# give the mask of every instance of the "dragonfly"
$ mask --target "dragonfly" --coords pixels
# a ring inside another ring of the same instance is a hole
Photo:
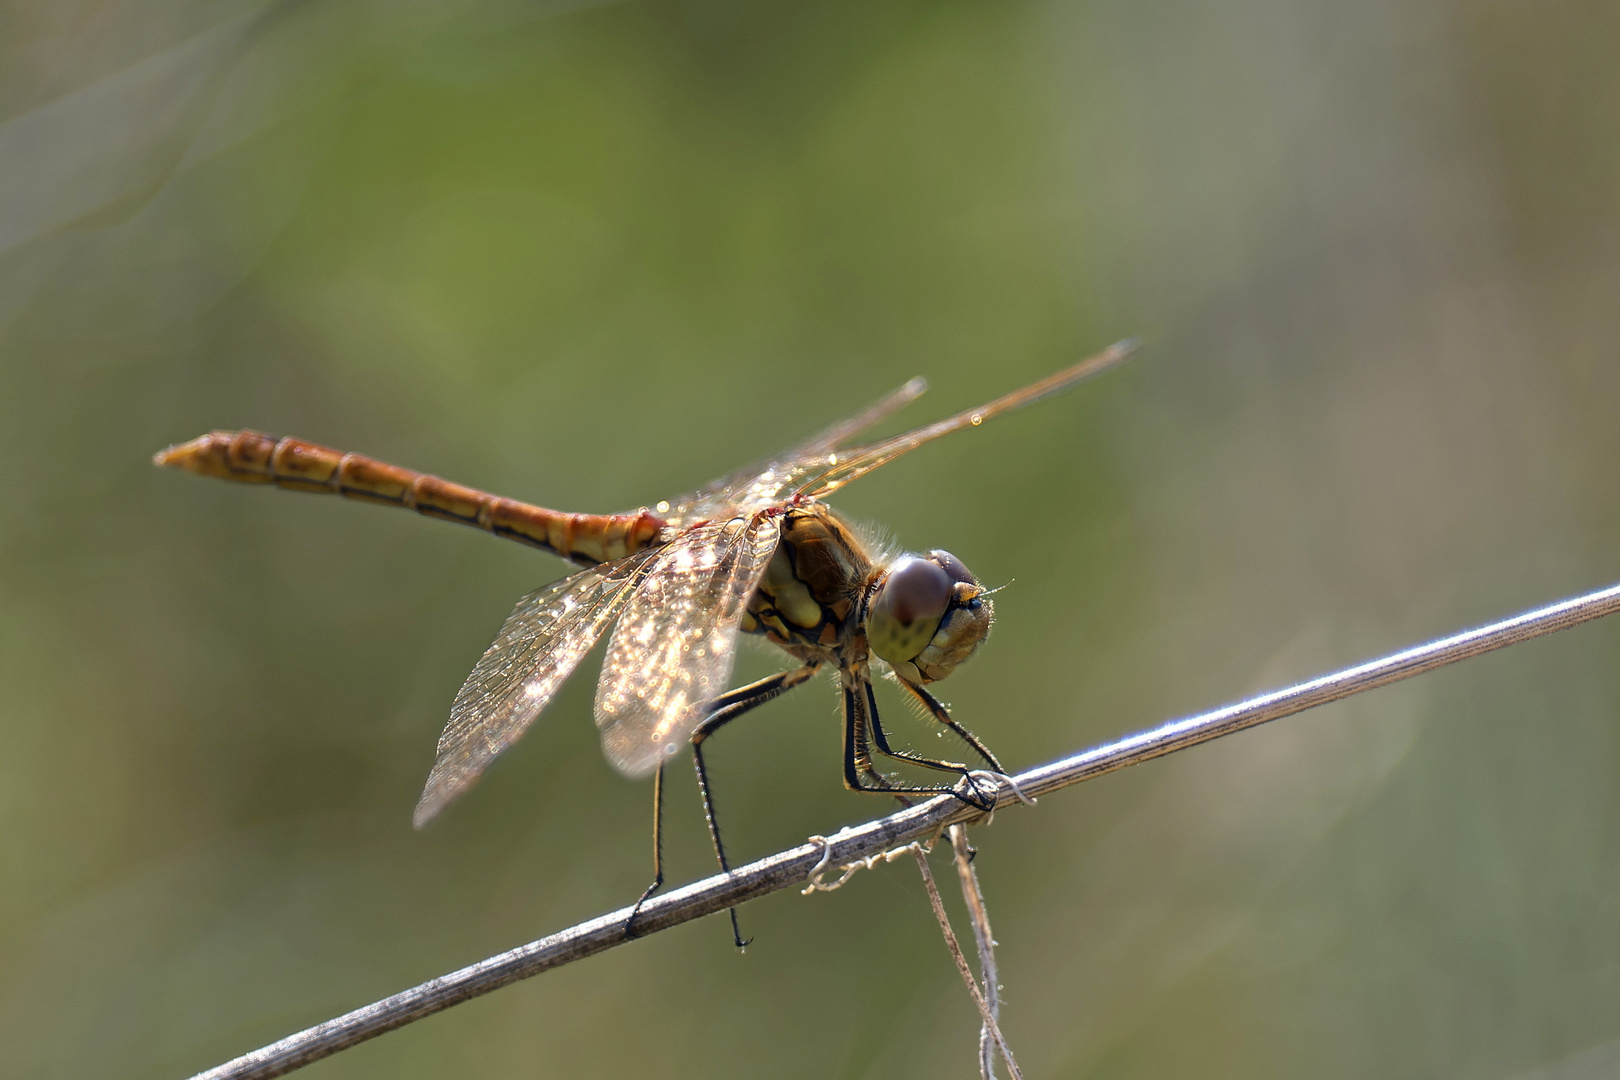
[[[321,493],[405,508],[549,551],[582,568],[521,598],[457,693],[413,820],[419,829],[463,793],[527,730],[611,624],[593,709],[606,760],[628,778],[654,777],[654,878],[633,912],[662,885],[663,769],[673,756],[690,746],[708,827],[722,872],[728,871],[702,746],[719,728],[831,668],[842,696],[844,784],[851,789],[896,796],[950,794],[979,809],[992,810],[995,797],[968,763],[935,759],[891,744],[879,717],[871,674],[876,666],[996,774],[1004,773],[998,759],[928,690],[971,656],[989,633],[994,611],[989,591],[949,552],[884,553],[822,500],[843,486],[926,443],[1058,393],[1127,359],[1136,346],[1128,340],[1000,398],[904,433],[853,447],[845,444],[925,392],[926,381],[914,378],[859,413],[776,456],[742,468],[687,495],[616,515],[568,513],[506,499],[366,456],[248,430],[216,431],[156,453],[155,463],[214,478]],[[728,691],[740,634],[756,635],[783,649],[799,666]],[[958,777],[953,784],[904,783],[877,770],[874,755]],[[745,946],[732,911],[733,940]]]

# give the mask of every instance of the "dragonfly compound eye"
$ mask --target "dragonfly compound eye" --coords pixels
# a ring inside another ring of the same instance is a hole
[[[993,618],[993,606],[987,594],[964,564],[952,554],[941,550],[929,552],[929,560],[939,566],[952,581],[951,599],[937,631],[924,649],[910,662],[924,682],[934,682],[944,678],[969,657],[988,636]]]
[[[978,582],[962,561],[947,551],[936,549],[929,552],[928,559],[939,565],[954,582],[961,582],[976,586]]]
[[[896,562],[872,599],[867,622],[868,641],[874,653],[894,666],[908,663],[925,649],[934,636],[952,599],[953,581],[936,562],[915,556],[905,556]]]
[[[897,561],[871,601],[867,622],[868,641],[873,653],[889,663],[901,677],[913,682],[926,684],[943,678],[974,651],[988,634],[992,613],[991,603],[962,563],[946,552],[931,552],[927,558],[908,556]]]

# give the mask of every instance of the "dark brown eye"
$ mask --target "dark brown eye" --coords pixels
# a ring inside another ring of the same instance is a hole
[[[889,614],[903,625],[909,625],[923,619],[936,620],[944,613],[950,601],[953,583],[947,572],[931,560],[912,559],[902,563],[891,572],[883,589],[881,599]]]
[[[942,568],[952,581],[974,585],[978,584],[974,576],[958,558],[946,551],[936,549],[929,552],[928,558],[935,564]]]
[[[906,664],[925,649],[940,626],[941,619],[951,602],[955,585],[944,569],[931,560],[908,555],[895,564],[872,598],[867,621],[868,640],[873,653],[892,664]]]

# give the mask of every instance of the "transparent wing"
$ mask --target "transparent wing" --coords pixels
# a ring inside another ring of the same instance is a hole
[[[658,551],[654,547],[614,562],[592,567],[532,592],[520,600],[455,697],[449,719],[438,743],[437,757],[413,816],[418,829],[475,782],[484,769],[526,730],[633,593],[645,566]]]
[[[784,478],[783,496],[790,492],[819,498],[925,443],[962,428],[977,426],[994,416],[1029,405],[1121,363],[1136,351],[1138,345],[1133,339],[1116,344],[1096,355],[1034,383],[982,405],[902,434],[839,454],[836,461],[819,465],[809,462],[794,469],[792,479]]]
[[[834,424],[817,435],[793,448],[782,457],[795,458],[818,455],[834,449],[861,431],[885,418],[923,394],[928,388],[926,380],[920,376],[913,378],[874,403],[861,413]]]
[[[675,503],[673,510],[685,514],[675,522],[694,521],[723,512],[752,512],[799,494],[820,497],[927,442],[966,427],[977,426],[989,418],[1019,408],[1056,393],[1128,359],[1138,347],[1134,341],[1125,341],[1073,366],[991,402],[885,440],[846,450],[836,450],[837,443],[826,441],[829,436],[840,441],[899,406],[921,392],[922,387],[906,396],[915,379],[859,416],[834,427],[790,453],[738,473],[688,497],[690,504]]]
[[[623,774],[636,778],[652,773],[669,755],[684,746],[713,699],[723,693],[732,670],[738,623],[776,548],[781,524],[778,514],[761,514],[698,525],[666,545],[648,567],[610,639],[594,705],[606,758]]]
[[[824,468],[826,456],[854,435],[885,418],[923,394],[927,388],[927,381],[918,376],[892,391],[860,413],[833,425],[811,438],[771,458],[750,464],[694,492],[670,501],[671,509],[662,515],[670,524],[678,526],[717,516],[734,509],[755,510],[775,500],[780,485],[774,481],[797,463],[813,460]]]

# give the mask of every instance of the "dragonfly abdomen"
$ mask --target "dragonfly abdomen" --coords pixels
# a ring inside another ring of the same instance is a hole
[[[469,525],[528,545],[541,547],[578,563],[594,564],[620,558],[646,547],[661,536],[665,523],[651,512],[605,515],[567,513],[507,499],[362,455],[339,451],[291,437],[279,437],[246,430],[213,432],[161,452],[153,458],[158,464],[235,482],[270,483],[286,489],[338,494],[363,501],[400,506],[427,516]]]

